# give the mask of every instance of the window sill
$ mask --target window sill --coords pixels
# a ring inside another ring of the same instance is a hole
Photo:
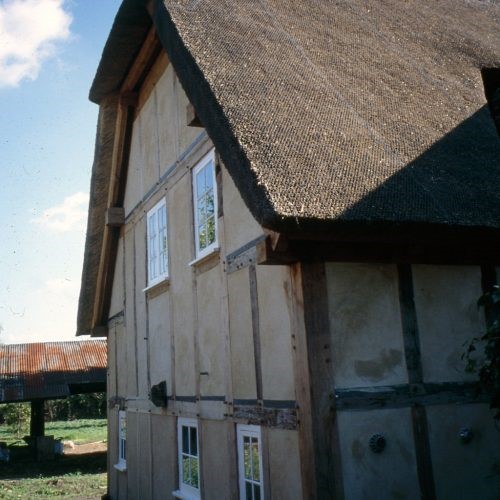
[[[181,490],[177,490],[172,492],[172,496],[175,498],[182,500],[199,500],[199,495],[195,495],[190,493],[184,492],[181,491]]]
[[[147,286],[147,287],[142,290],[145,293],[149,296],[149,295],[153,295],[155,296],[161,293],[162,293],[168,289],[170,284],[170,279],[169,277],[165,277],[159,281]]]
[[[189,263],[189,266],[194,267],[200,266],[201,265],[211,260],[216,256],[218,257],[220,252],[220,247],[214,247],[214,248],[209,251],[209,252],[198,257]]]
[[[121,472],[125,472],[127,471],[127,467],[126,462],[122,461],[119,462],[113,466],[115,469]]]

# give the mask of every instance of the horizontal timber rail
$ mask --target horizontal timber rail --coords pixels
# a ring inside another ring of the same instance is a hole
[[[448,383],[441,383],[406,384],[390,386],[351,388],[335,388],[335,405],[337,410],[363,410],[406,407],[416,405],[426,406],[433,405],[461,403],[486,403],[490,400],[488,395],[480,392],[477,383],[446,382]]]

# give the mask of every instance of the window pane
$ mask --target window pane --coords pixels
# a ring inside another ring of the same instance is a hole
[[[215,242],[215,219],[216,218],[212,217],[207,220],[206,227],[206,232],[207,246]]]
[[[198,459],[196,458],[190,458],[190,466],[191,478],[190,485],[196,488],[199,488],[199,478],[198,463]]]
[[[189,485],[190,483],[190,461],[189,457],[183,455],[182,460],[182,482]]]
[[[244,439],[243,453],[244,469],[244,475],[245,479],[252,479],[251,462],[250,449],[250,445],[246,436]]]
[[[199,227],[198,231],[199,237],[199,249],[202,250],[208,246],[207,239],[206,227],[203,225]]]
[[[190,431],[190,454],[194,456],[198,456],[197,445],[197,429],[191,426]]]
[[[205,186],[205,170],[207,169],[201,169],[196,176],[196,198],[198,198],[203,195],[206,189]]]
[[[252,463],[253,479],[256,481],[260,481],[260,477],[259,456],[259,446],[258,439],[256,438],[252,438],[251,443],[252,441]]]
[[[189,428],[185,426],[182,426],[182,452],[188,454],[189,454]]]
[[[245,495],[245,499],[248,500],[253,500],[252,493],[252,483],[246,482],[245,482],[245,488],[246,490]]]
[[[212,190],[213,188],[213,165],[211,161],[204,169],[206,176],[205,178],[206,186],[205,190]]]
[[[260,500],[261,496],[260,495],[260,485],[256,484],[253,484],[254,500]]]

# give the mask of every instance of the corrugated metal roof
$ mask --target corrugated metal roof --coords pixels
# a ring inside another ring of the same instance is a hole
[[[55,342],[23,344],[0,345],[0,402],[20,401],[41,398],[49,399],[67,396],[72,393],[71,386],[105,384],[106,380],[107,353],[106,340],[89,340],[85,341]],[[75,391],[80,393],[80,388]]]

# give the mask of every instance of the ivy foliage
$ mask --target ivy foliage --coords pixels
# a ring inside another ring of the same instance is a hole
[[[484,294],[478,299],[478,307],[483,308],[485,313],[487,326],[486,331],[482,336],[473,338],[470,342],[466,343],[466,350],[462,356],[466,363],[466,371],[470,373],[474,373],[478,374],[480,387],[482,391],[487,393],[491,396],[490,407],[495,410],[495,419],[500,422],[500,288],[497,284],[491,291]]]

